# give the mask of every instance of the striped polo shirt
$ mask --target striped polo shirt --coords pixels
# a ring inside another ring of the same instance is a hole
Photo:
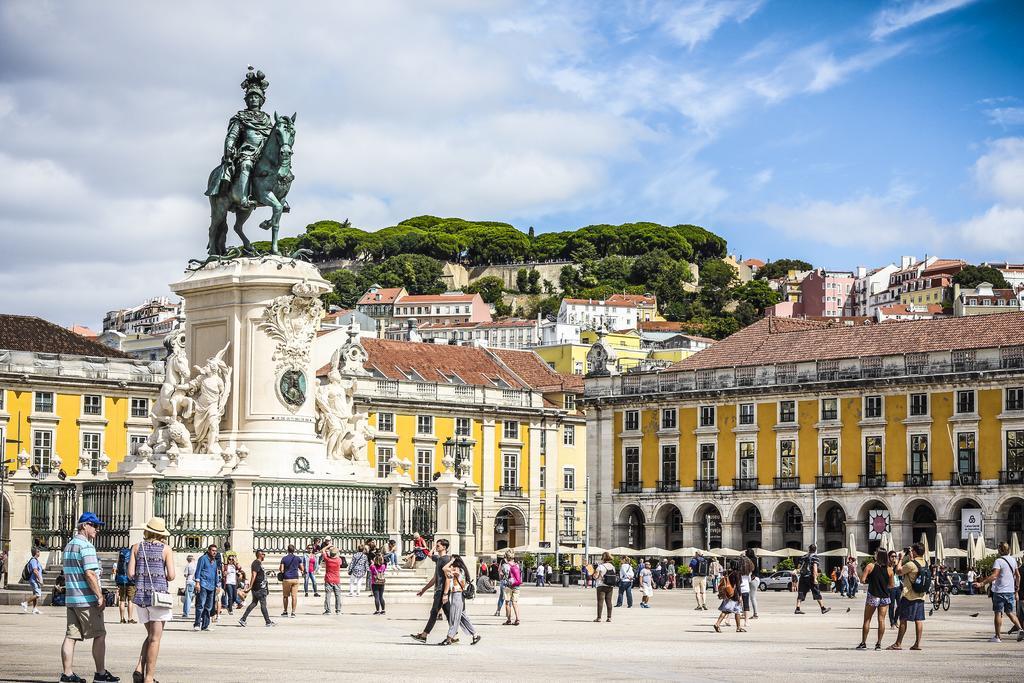
[[[65,576],[66,596],[66,607],[83,607],[94,606],[98,604],[98,598],[93,592],[86,580],[85,572],[90,570],[98,573],[100,568],[94,545],[82,536],[76,535],[69,542],[63,551],[63,571]]]

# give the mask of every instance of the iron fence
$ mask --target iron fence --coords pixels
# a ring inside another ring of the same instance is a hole
[[[78,497],[76,487],[72,484],[33,484],[30,491],[31,507],[31,527],[34,546],[44,549],[62,549],[74,534],[78,513]]]
[[[116,551],[129,545],[129,534],[131,523],[131,505],[132,481],[99,481],[83,483],[81,510],[94,512],[104,524],[98,531],[94,544],[97,550],[103,552]]]
[[[211,544],[217,544],[220,548],[229,539],[232,523],[233,489],[231,480],[215,479],[163,479],[155,482],[154,514],[165,519],[170,533],[170,544],[175,551],[196,551],[204,549]]]
[[[437,518],[437,489],[430,487],[415,487],[401,490],[400,499],[401,523],[401,537],[404,544],[412,540],[414,533],[418,533],[426,539],[432,538],[436,532]]]
[[[313,539],[328,537],[342,552],[354,552],[362,541],[373,539],[380,545],[387,540],[387,516],[389,488],[343,484],[322,484],[261,482],[253,484],[253,516],[252,523],[255,547],[274,553],[285,552],[290,544],[302,548]]]

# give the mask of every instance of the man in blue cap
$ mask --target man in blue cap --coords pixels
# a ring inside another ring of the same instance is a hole
[[[94,543],[99,527],[104,525],[93,512],[84,512],[79,519],[75,536],[70,540],[63,552],[63,568],[66,584],[67,631],[61,650],[63,672],[59,680],[72,683],[85,683],[86,679],[80,677],[72,671],[76,641],[93,640],[92,651],[95,667],[94,682],[115,682],[121,680],[105,669],[105,628],[103,619],[104,599],[99,579],[99,564]]]

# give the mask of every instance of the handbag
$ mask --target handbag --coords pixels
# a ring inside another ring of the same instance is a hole
[[[151,593],[151,606],[160,607],[173,608],[174,604],[174,598],[171,593],[164,591],[159,591],[153,590]],[[150,587],[154,586],[153,585],[152,575],[148,566],[148,559],[143,552],[143,564],[145,568],[147,577]],[[142,548],[142,543],[141,542],[138,547],[140,551]]]

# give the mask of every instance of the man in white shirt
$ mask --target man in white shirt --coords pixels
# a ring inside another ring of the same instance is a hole
[[[974,588],[974,584],[976,580],[977,575],[973,568],[970,568],[967,573],[967,580],[969,592],[970,596],[975,594]]]
[[[1017,627],[1018,633],[1017,642],[1024,640],[1024,631],[1015,613],[1015,603],[1016,593],[1019,587],[1020,575],[1016,560],[1009,555],[1010,549],[1008,543],[1002,542],[999,546],[999,557],[994,561],[992,573],[987,577],[975,585],[979,589],[985,585],[991,583],[991,597],[993,606],[995,634],[989,642],[1000,643],[1001,639],[1002,614],[1006,613],[1013,624]]]
[[[627,608],[631,608],[633,604],[632,587],[635,574],[633,567],[627,559],[623,558],[619,568],[619,589],[616,607],[622,607],[624,594],[627,600]]]
[[[187,563],[184,572],[183,616],[187,618],[189,614],[192,604],[197,562],[194,556],[190,554],[186,559]]]

